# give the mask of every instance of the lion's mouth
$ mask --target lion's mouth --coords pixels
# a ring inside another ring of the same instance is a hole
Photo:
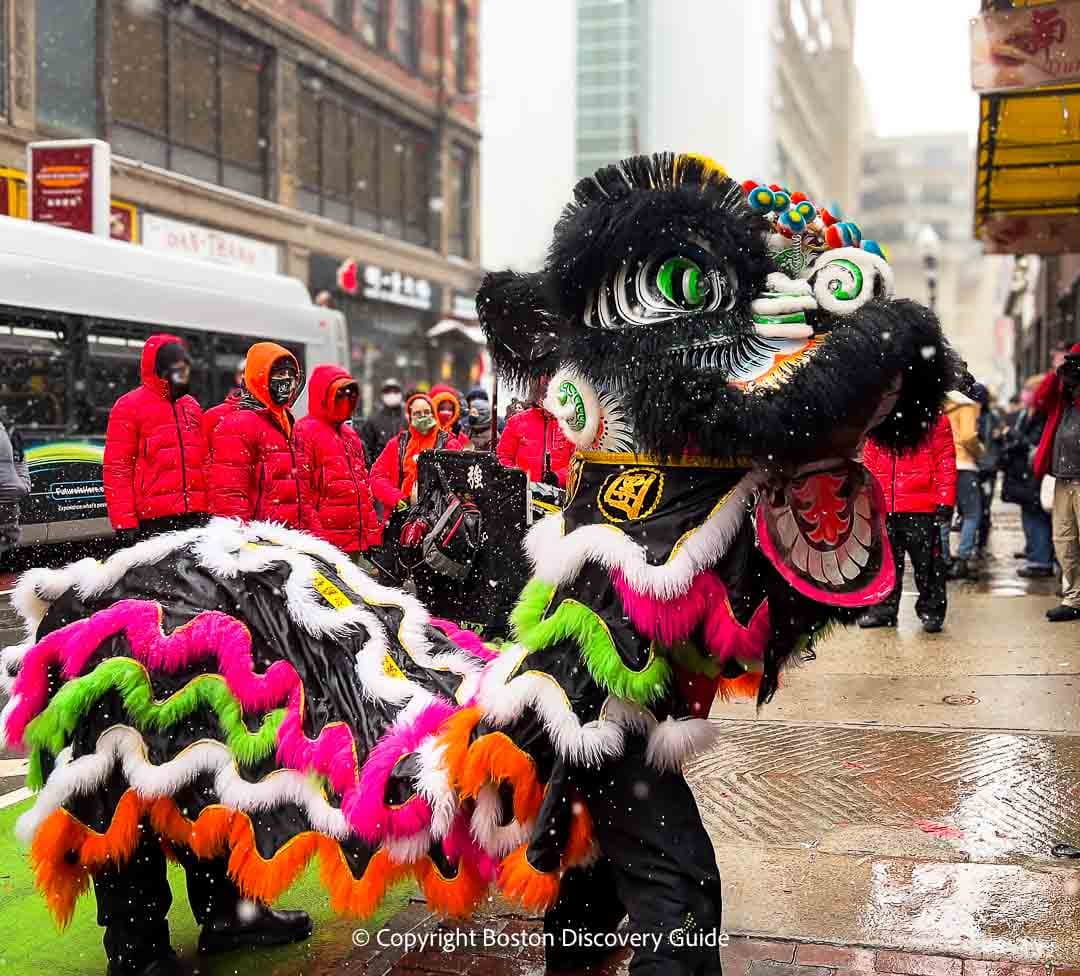
[[[682,366],[699,371],[721,373],[729,386],[747,391],[764,386],[776,386],[788,379],[796,368],[812,354],[820,343],[820,338],[811,335],[797,338],[763,335],[756,331],[699,340],[672,348],[672,353]]]

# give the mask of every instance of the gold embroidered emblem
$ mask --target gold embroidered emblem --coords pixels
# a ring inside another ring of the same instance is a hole
[[[566,484],[566,500],[564,504],[568,506],[574,499],[577,493],[580,483],[582,470],[584,466],[584,461],[579,454],[573,454],[570,459]]]
[[[404,680],[405,676],[399,667],[388,653],[384,655],[382,666],[383,673],[388,677],[394,679]]]
[[[651,514],[658,506],[662,497],[664,482],[664,474],[655,468],[635,467],[609,476],[602,484],[597,496],[597,503],[600,511],[607,520],[615,523],[642,519]]]

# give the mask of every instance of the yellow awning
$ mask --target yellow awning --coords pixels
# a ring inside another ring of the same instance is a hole
[[[1066,86],[981,96],[975,203],[975,232],[990,253],[1057,253],[1080,250],[1080,86]]]

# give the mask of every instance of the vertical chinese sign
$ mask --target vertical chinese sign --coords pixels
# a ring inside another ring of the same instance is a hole
[[[32,143],[27,146],[27,167],[30,181],[29,214],[31,220],[106,237],[110,236],[111,227],[110,206],[110,146],[99,140],[62,140]]]

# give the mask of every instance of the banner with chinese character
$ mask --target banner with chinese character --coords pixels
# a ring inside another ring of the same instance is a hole
[[[1055,85],[1080,80],[1080,0],[1061,0],[1057,3],[986,13],[971,20],[971,72],[973,88],[980,93]]]

